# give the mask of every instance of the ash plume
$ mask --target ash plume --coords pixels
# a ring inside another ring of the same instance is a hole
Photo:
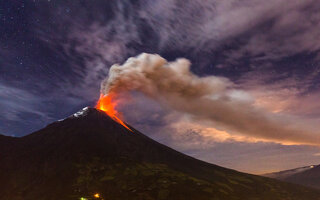
[[[180,112],[189,114],[194,117],[201,119],[208,120],[221,129],[237,134],[284,143],[320,145],[320,136],[310,130],[294,127],[293,124],[284,123],[278,115],[254,106],[254,99],[243,91],[236,90],[234,84],[229,79],[215,76],[200,77],[194,74],[190,70],[191,63],[188,59],[180,58],[173,62],[169,62],[157,54],[149,54],[143,53],[135,57],[129,58],[123,65],[115,64],[110,68],[109,75],[101,84],[101,94],[118,93],[132,91],[138,91],[166,106]]]

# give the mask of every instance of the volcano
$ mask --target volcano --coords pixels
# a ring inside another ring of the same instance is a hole
[[[277,172],[266,174],[264,174],[264,176],[277,179],[280,180],[297,184],[304,185],[310,187],[317,188],[315,189],[320,189],[320,165],[309,165],[311,166],[307,166],[288,170]]]
[[[313,200],[320,199],[320,192],[312,189],[263,177],[242,173],[204,162],[178,152],[147,137],[129,125],[124,126],[101,110],[87,107],[67,118],[53,123],[42,129],[29,135],[19,138],[0,136],[0,200],[30,200],[77,199],[88,200],[92,199],[133,200],[190,200],[235,200],[239,199],[283,200]]]

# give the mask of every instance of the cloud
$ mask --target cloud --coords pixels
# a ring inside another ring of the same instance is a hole
[[[161,108],[155,101],[140,94],[134,93],[129,102],[127,96],[122,102],[119,109],[124,113],[126,121],[133,125],[143,133],[156,140],[170,147],[189,155],[205,161],[245,172],[258,174],[289,169],[317,163],[318,156],[313,154],[319,153],[319,148],[310,146],[298,145],[284,145],[248,136],[231,134],[226,131],[216,129],[212,124],[201,121],[196,121],[188,115],[167,109]]]
[[[245,91],[254,97],[256,105],[274,113],[279,113],[279,114],[295,116],[296,122],[294,123],[309,123],[305,120],[318,120],[320,115],[319,110],[320,102],[317,100],[320,96],[318,89],[312,89],[317,87],[316,81],[318,74],[317,70],[309,72],[305,72],[305,74],[298,74],[298,76],[293,73],[289,75],[287,74],[291,72],[286,71],[283,73],[276,73],[272,70],[259,69],[255,69],[250,72],[248,72],[239,78],[237,82],[238,87]]]
[[[208,120],[219,129],[235,134],[240,134],[258,138],[286,143],[297,143],[319,145],[320,137],[308,127],[295,127],[288,119],[282,120],[283,116],[268,112],[259,108],[254,105],[254,100],[247,94],[243,91],[235,90],[235,86],[232,82],[225,78],[213,76],[199,77],[194,74],[190,71],[190,67],[191,63],[185,59],[179,59],[173,62],[168,62],[159,55],[151,54],[142,54],[138,56],[130,58],[122,65],[115,64],[110,68],[109,75],[101,84],[101,93],[108,95],[110,93],[118,93],[132,91],[139,91],[162,104],[180,112],[189,114],[199,120]]]
[[[265,54],[265,57],[276,58],[287,56],[301,52],[308,51],[314,51],[319,49],[320,43],[314,41],[319,41],[320,33],[319,29],[320,25],[319,20],[320,16],[319,12],[320,6],[316,1],[309,0],[305,1],[292,1],[289,3],[283,0],[275,0],[264,2],[253,0],[240,1],[235,0],[225,1],[217,2],[217,6],[215,16],[208,23],[204,23],[205,29],[204,33],[207,33],[208,37],[217,35],[215,39],[219,41],[236,37],[243,34],[248,38],[240,48],[242,55],[249,54],[253,56]],[[210,32],[216,34],[209,34]]]
[[[28,134],[43,127],[48,124],[60,118],[68,116],[70,113],[75,112],[74,106],[82,106],[86,105],[84,100],[82,99],[71,96],[59,95],[55,93],[51,89],[51,96],[43,94],[39,95],[38,91],[32,92],[25,89],[21,89],[16,87],[10,86],[1,82],[0,83],[0,113],[1,111],[0,119],[0,134],[20,136],[23,135]]]
[[[48,118],[48,115],[44,112],[38,111],[37,106],[39,102],[39,98],[38,98],[30,93],[19,89],[4,85],[0,85],[0,96],[1,100],[0,104],[0,108],[3,114],[2,117],[12,121],[20,119],[19,114],[23,112],[34,114],[42,118]]]
[[[262,174],[263,173],[284,170],[311,164],[317,163],[317,155],[313,155],[319,152],[319,148],[310,146],[298,145],[284,145],[266,141],[267,140],[257,139],[251,136],[237,135],[229,133],[225,131],[215,129],[213,125],[199,121],[195,121],[188,115],[160,108],[152,103],[150,103],[151,99],[135,94],[132,101],[122,101],[126,106],[120,106],[121,110],[125,115],[126,119],[130,124],[134,124],[136,128],[155,140],[189,155],[208,162],[217,164],[226,167],[250,173]],[[130,107],[125,107],[129,104]]]
[[[319,12],[320,6],[318,2],[313,0],[301,1],[296,0],[288,2],[284,0],[273,0],[266,2],[254,0],[249,0],[241,1],[237,0],[219,1],[188,1],[183,4],[178,4],[176,1],[170,0],[147,3],[143,6],[140,12],[140,17],[144,18],[154,30],[159,33],[160,39],[159,49],[187,49],[196,53],[204,51],[219,54],[216,50],[221,51],[224,56],[232,60],[241,58],[248,55],[254,57],[263,55],[263,59],[277,59],[299,53],[319,50],[320,46],[319,40],[320,34]],[[227,44],[227,49],[222,48]]]
[[[214,62],[213,58],[219,57],[218,66],[226,66],[245,58],[255,61],[263,59],[275,60],[300,53],[318,51],[320,47],[320,19],[320,4],[313,0],[300,1],[272,0],[267,2],[255,0],[201,1],[203,0],[186,1],[182,4],[174,0],[158,0],[154,1],[138,1],[134,3],[120,1],[100,3],[84,2],[85,6],[79,4],[74,8],[77,12],[66,13],[63,11],[69,7],[68,2],[54,8],[44,9],[42,12],[47,12],[54,18],[62,22],[55,26],[51,35],[41,25],[35,25],[36,35],[53,46],[61,45],[65,53],[73,63],[73,69],[83,77],[86,85],[95,85],[96,80],[101,78],[101,74],[105,75],[109,72],[104,66],[123,61],[128,57],[144,51],[161,53],[161,55],[170,53],[186,55],[191,59],[198,60],[198,67]],[[38,17],[47,16],[47,13],[40,13]],[[88,17],[88,12],[93,15],[94,19]],[[80,59],[83,63],[84,67],[79,66]],[[199,55],[207,55],[201,57],[201,60],[197,59]],[[46,22],[47,18],[40,21]]]

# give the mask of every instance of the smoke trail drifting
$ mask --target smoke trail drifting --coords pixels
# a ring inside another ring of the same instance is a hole
[[[318,145],[320,144],[320,136],[307,130],[304,131],[292,128],[276,119],[275,115],[259,109],[253,106],[254,101],[247,98],[241,98],[241,92],[236,95],[232,91],[233,83],[225,78],[213,76],[203,77],[199,77],[190,71],[190,67],[191,63],[186,59],[181,58],[173,62],[168,62],[159,55],[142,53],[140,56],[130,58],[122,65],[115,64],[110,68],[109,75],[101,84],[101,93],[105,94],[132,91],[139,91],[163,104],[181,112],[190,114],[193,116],[209,120],[220,127],[224,127],[228,131],[242,134],[259,138],[282,142],[287,142]]]

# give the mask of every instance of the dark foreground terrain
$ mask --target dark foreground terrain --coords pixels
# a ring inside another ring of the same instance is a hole
[[[103,112],[92,108],[87,108],[81,112],[64,120],[49,125],[43,129],[22,138],[0,136],[0,200],[72,200],[84,198],[89,199],[120,200],[167,200],[241,200],[315,200],[320,199],[320,192],[312,189],[271,179],[238,172],[201,161],[185,155],[152,140],[132,128],[133,133],[114,121]],[[99,199],[94,197],[94,193],[100,193]]]

